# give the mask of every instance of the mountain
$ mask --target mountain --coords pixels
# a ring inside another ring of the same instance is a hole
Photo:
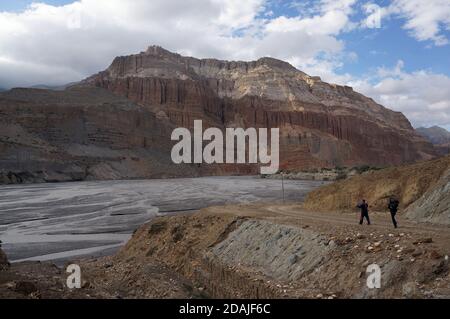
[[[38,85],[35,85],[29,88],[35,89],[54,90],[58,91],[62,91],[71,86],[75,85],[76,83],[77,82],[72,82],[67,84],[61,85],[46,85],[42,84]]]
[[[438,126],[428,127],[430,128],[421,127],[416,129],[417,132],[427,140],[433,144],[434,144],[435,148],[440,155],[445,155],[450,153],[450,132],[443,128]]]
[[[434,126],[429,128],[421,127],[415,130],[417,131],[417,132],[428,140],[432,143],[436,145],[439,145],[446,144],[450,143],[450,132],[443,128],[438,126]]]
[[[28,87],[24,87],[27,88],[34,89],[51,90],[62,91],[69,87],[74,85],[78,83],[76,82],[72,82],[64,85],[49,85],[41,84]],[[0,92],[4,92],[9,90],[1,87],[0,88]]]
[[[0,183],[15,183],[48,182],[101,179],[128,179],[148,177],[168,177],[184,175],[194,176],[198,175],[193,167],[175,166],[170,160],[170,148],[166,140],[174,126],[127,99],[118,97],[103,89],[91,87],[85,88],[73,88],[62,91],[53,91],[38,89],[14,89],[0,94]]]
[[[85,80],[83,84],[105,88],[114,93],[126,97],[156,113],[165,114],[174,125],[192,127],[194,119],[202,119],[210,125],[217,127],[281,127],[281,156],[283,168],[298,168],[334,166],[351,166],[363,164],[382,165],[396,164],[430,158],[436,154],[433,147],[417,134],[403,114],[387,109],[349,87],[325,83],[317,77],[312,77],[298,70],[288,63],[270,58],[263,58],[253,62],[225,61],[184,57],[157,46],[150,46],[148,50],[136,55],[117,57],[108,69]]]
[[[262,58],[254,62],[228,61],[185,57],[153,45],[137,55],[116,57],[109,68],[61,91],[33,89],[16,89],[0,94],[0,128],[1,170],[5,182],[93,179],[141,178],[222,174],[254,174],[259,171],[255,165],[195,165],[175,166],[170,158],[170,134],[175,127],[192,128],[195,119],[202,119],[204,127],[253,127],[280,128],[280,151],[281,169],[288,170],[323,167],[370,165],[383,166],[417,161],[434,157],[436,152],[432,145],[416,133],[404,115],[387,109],[349,87],[329,84],[298,70],[288,63],[271,58]]]

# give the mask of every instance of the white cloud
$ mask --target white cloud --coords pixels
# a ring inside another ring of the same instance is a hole
[[[403,28],[409,31],[410,35],[419,41],[432,41],[436,46],[440,46],[449,44],[449,39],[443,34],[446,30],[450,30],[450,0],[392,0],[392,3],[388,6],[382,9],[382,17],[393,16],[402,18],[407,21],[403,24]]]
[[[245,27],[253,23],[256,16],[263,8],[264,1],[258,0],[250,0],[246,1],[238,0],[230,0],[226,1],[220,0],[213,0],[213,3],[217,4],[220,8],[220,14],[218,19],[218,23],[225,27],[238,28]]]
[[[0,86],[24,86],[36,84],[58,84],[77,80],[106,68],[115,56],[134,53],[144,50],[149,44],[158,44],[170,50],[201,57],[250,60],[264,56],[270,56],[291,61],[307,61],[314,75],[313,60],[318,66],[317,71],[323,70],[320,65],[326,63],[332,67],[334,62],[328,57],[339,55],[344,49],[344,43],[337,39],[337,35],[345,30],[355,0],[343,0],[337,1],[323,0],[315,3],[315,10],[306,16],[290,18],[265,15],[266,0],[231,1],[211,0],[137,0],[133,1],[111,0],[81,0],[65,6],[54,6],[35,2],[23,12],[17,13],[0,12]]]
[[[400,111],[405,114],[415,126],[424,126],[439,125],[450,127],[450,77],[442,74],[438,74],[423,70],[410,73],[403,71],[404,65],[403,61],[398,61],[397,65],[392,68],[379,68],[375,76],[360,80],[349,81],[349,84],[362,93],[372,97],[378,102],[394,110]]]
[[[282,16],[272,20],[266,25],[266,30],[272,32],[282,32],[301,31],[310,34],[328,35],[339,34],[347,24],[349,20],[348,16],[343,11],[338,10],[334,11],[329,11],[321,15],[314,16],[310,18],[303,18],[299,17],[289,18]]]

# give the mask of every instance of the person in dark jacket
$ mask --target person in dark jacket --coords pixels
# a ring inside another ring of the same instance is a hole
[[[397,222],[395,217],[398,211],[399,201],[397,200],[393,197],[392,196],[389,200],[388,206],[391,216],[394,227],[397,228],[398,226]]]
[[[368,210],[369,205],[368,204],[364,198],[361,203],[356,206],[361,210],[360,225],[364,224],[363,223],[364,218],[366,218],[368,225],[372,224],[370,222],[370,220]]]

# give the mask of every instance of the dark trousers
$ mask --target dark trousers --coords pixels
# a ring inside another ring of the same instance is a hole
[[[397,228],[397,222],[395,218],[397,212],[395,211],[391,211],[390,214],[391,212],[391,216],[394,227]]]
[[[366,218],[368,225],[370,225],[370,220],[368,212],[361,212],[360,223],[361,226],[363,223],[364,218]]]

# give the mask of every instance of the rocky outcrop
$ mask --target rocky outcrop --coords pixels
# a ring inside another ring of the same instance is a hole
[[[334,248],[329,245],[322,245],[328,239],[310,230],[297,227],[281,226],[269,222],[254,220],[249,220],[244,222],[225,239],[213,247],[209,253],[209,258],[219,260],[222,264],[235,265],[245,262],[246,266],[258,265],[257,270],[259,270],[269,277],[287,281],[295,281],[299,279],[307,273],[312,271],[318,267],[323,259],[329,258],[330,251]],[[268,256],[276,256],[276,258],[268,258]]]
[[[437,223],[450,225],[450,167],[442,176],[434,186],[433,186],[407,209],[407,215],[409,219],[425,222]]]
[[[126,97],[156,113],[162,114],[177,126],[192,127],[194,119],[203,119],[209,126],[224,127],[242,126],[247,127],[281,127],[281,157],[283,169],[296,168],[354,166],[361,164],[384,165],[397,164],[431,158],[435,153],[434,148],[415,132],[406,118],[400,113],[389,110],[347,87],[329,84],[296,69],[288,63],[270,58],[264,58],[251,62],[231,62],[212,59],[198,59],[174,54],[155,45],[140,54],[116,58],[108,69],[85,80],[82,84],[105,88],[114,93]]]

